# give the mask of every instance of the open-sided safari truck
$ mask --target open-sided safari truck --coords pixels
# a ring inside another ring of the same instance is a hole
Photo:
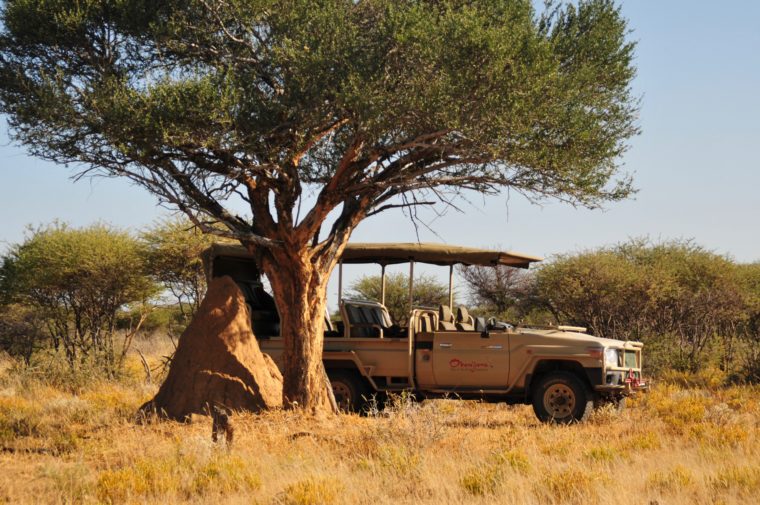
[[[490,319],[472,317],[463,306],[454,310],[452,293],[453,267],[458,264],[527,268],[541,258],[512,253],[434,244],[367,244],[355,243],[347,245],[339,265],[339,306],[342,320],[334,325],[327,316],[323,358],[338,404],[346,410],[361,410],[372,394],[408,391],[427,397],[446,395],[532,405],[539,420],[565,423],[583,420],[594,407],[610,403],[622,408],[626,396],[646,387],[641,377],[642,343],[598,338],[586,334],[584,328],[562,326],[550,327],[515,326]],[[242,289],[250,310],[252,327],[262,350],[270,355],[279,365],[283,347],[279,332],[279,316],[273,299],[263,288],[260,275],[250,254],[243,247],[217,244],[206,251],[204,259],[209,277],[230,275]],[[436,308],[412,306],[414,264],[419,262],[449,267],[449,305]],[[350,300],[342,298],[342,264],[375,263],[382,267],[381,300]],[[384,304],[386,265],[410,263],[410,314],[403,327],[392,321]]]

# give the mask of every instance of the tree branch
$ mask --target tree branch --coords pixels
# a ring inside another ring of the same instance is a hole
[[[342,119],[317,132],[291,159],[292,165],[299,166],[301,160],[308,152],[315,145],[324,138],[344,125],[348,122],[348,119]]]
[[[366,214],[366,217],[370,217],[375,215],[386,210],[397,208],[406,208],[424,205],[435,205],[437,202],[426,201],[421,202],[409,202],[401,204],[389,204],[378,208]]]

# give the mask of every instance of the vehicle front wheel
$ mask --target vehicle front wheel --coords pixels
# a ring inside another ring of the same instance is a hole
[[[343,412],[360,412],[365,408],[368,395],[368,389],[363,379],[354,372],[347,370],[328,370],[328,375],[333,392],[338,408]]]
[[[584,421],[593,409],[593,399],[591,391],[576,375],[568,372],[559,371],[551,373],[540,378],[533,388],[532,403],[534,411],[539,420],[543,422],[552,422],[564,424]]]

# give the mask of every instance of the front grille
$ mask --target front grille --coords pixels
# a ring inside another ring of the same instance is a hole
[[[614,386],[625,385],[628,377],[628,372],[620,371],[613,371],[606,374],[605,380],[605,384]],[[634,371],[633,375],[635,379],[640,379],[641,375],[639,371]]]

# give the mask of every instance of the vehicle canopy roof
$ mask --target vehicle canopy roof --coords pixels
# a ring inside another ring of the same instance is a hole
[[[344,264],[358,264],[375,263],[383,265],[406,263],[411,261],[439,265],[453,265],[458,264],[469,265],[492,266],[502,265],[521,268],[528,268],[531,263],[540,261],[544,258],[508,251],[499,251],[443,244],[429,243],[350,243],[346,246],[341,259]],[[248,258],[252,256],[245,247],[236,244],[216,243],[209,247],[203,254],[204,260],[208,262],[218,256]]]
[[[349,243],[345,248],[342,258],[343,263],[349,264],[358,263],[377,263],[383,265],[403,263],[411,261],[440,265],[453,265],[457,264],[490,266],[503,265],[522,268],[528,268],[530,263],[540,261],[544,258],[507,251],[497,251],[444,244],[428,243]]]

